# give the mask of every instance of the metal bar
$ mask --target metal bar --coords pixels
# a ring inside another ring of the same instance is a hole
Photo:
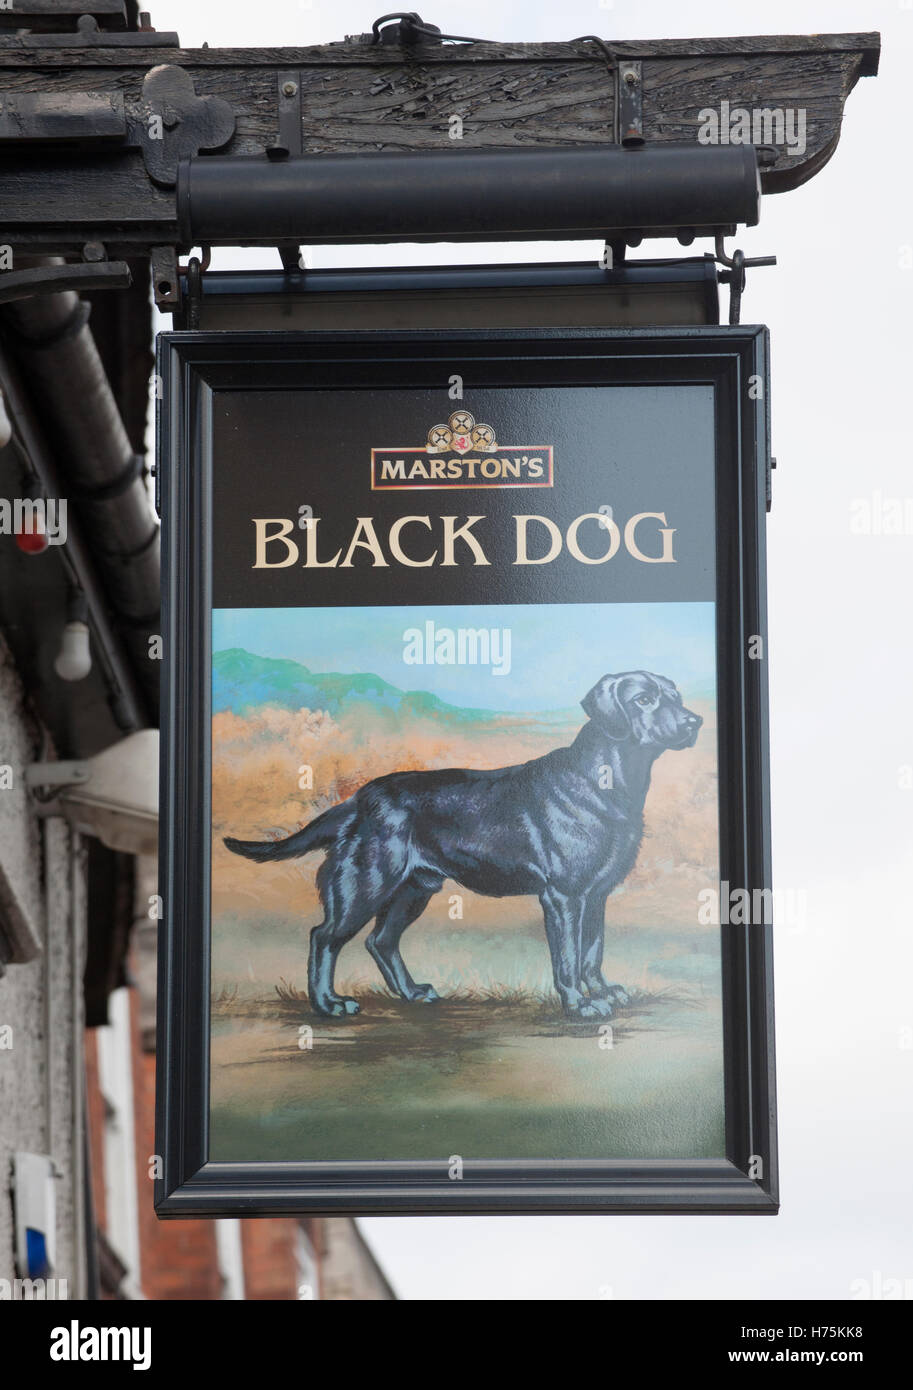
[[[605,270],[594,261],[411,266],[325,268],[299,273],[290,279],[281,269],[266,269],[207,272],[203,286],[204,298],[244,295],[290,295],[304,297],[330,292],[365,293],[413,291],[431,296],[444,289],[462,290],[483,289],[492,291],[507,287],[531,288],[541,286],[560,288],[587,286],[600,289],[612,286],[627,287],[648,284],[664,285],[672,283],[716,284],[716,265],[710,254],[672,259],[628,261],[612,270]]]
[[[46,265],[5,273],[0,281],[0,304],[56,293],[66,290],[95,292],[99,290],[129,288],[133,280],[129,267],[124,261],[102,262],[88,264]]]
[[[322,242],[599,238],[610,232],[642,236],[708,232],[726,226],[758,223],[760,186],[756,153],[752,145],[702,146],[697,144],[626,149],[615,146],[545,149],[444,151],[270,159],[259,156],[210,156],[182,161],[178,170],[177,199],[181,244],[275,244],[279,240]]]
[[[297,70],[285,69],[277,72],[277,92],[279,145],[291,156],[300,156],[302,152],[302,122],[300,84],[300,74]]]
[[[627,148],[636,148],[644,145],[643,96],[643,84],[642,61],[619,61],[617,72],[617,94],[616,141]]]

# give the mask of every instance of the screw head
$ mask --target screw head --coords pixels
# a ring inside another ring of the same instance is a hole
[[[282,94],[286,97],[290,98],[296,95],[298,89],[296,83],[292,81],[286,81],[282,87]]]

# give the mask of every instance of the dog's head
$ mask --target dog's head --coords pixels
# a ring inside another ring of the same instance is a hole
[[[693,746],[703,721],[701,717],[684,707],[676,686],[665,677],[642,671],[603,676],[581,702],[584,711],[603,731],[616,740],[631,740],[642,746],[663,749],[683,749]]]

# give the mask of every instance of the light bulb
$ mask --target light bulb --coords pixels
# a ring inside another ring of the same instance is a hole
[[[89,642],[89,629],[86,623],[81,621],[69,621],[64,628],[60,650],[54,662],[54,668],[59,677],[67,682],[81,680],[89,674],[92,665]]]
[[[20,550],[27,554],[38,554],[47,549],[49,543],[43,516],[37,514],[28,519],[23,518],[20,529],[15,532],[15,541]]]

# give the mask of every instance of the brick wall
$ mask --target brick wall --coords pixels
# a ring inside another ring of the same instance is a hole
[[[298,1294],[297,1223],[292,1219],[266,1219],[243,1220],[241,1227],[246,1296],[247,1300],[297,1300]]]
[[[155,1056],[141,1048],[138,999],[136,991],[131,989],[131,1017],[133,1040],[133,1061],[136,1155],[141,1263],[141,1286],[147,1298],[154,1300],[219,1300],[222,1296],[222,1279],[219,1271],[214,1227],[211,1221],[198,1220],[162,1222],[156,1217],[153,1208],[153,1184],[149,1177],[149,1159],[155,1152]]]
[[[103,1136],[105,1119],[105,1105],[100,1089],[97,1041],[95,1029],[87,1029],[85,1035],[85,1057],[87,1120],[89,1132],[89,1146],[94,1214],[97,1225],[104,1231],[106,1227],[106,1209]]]

